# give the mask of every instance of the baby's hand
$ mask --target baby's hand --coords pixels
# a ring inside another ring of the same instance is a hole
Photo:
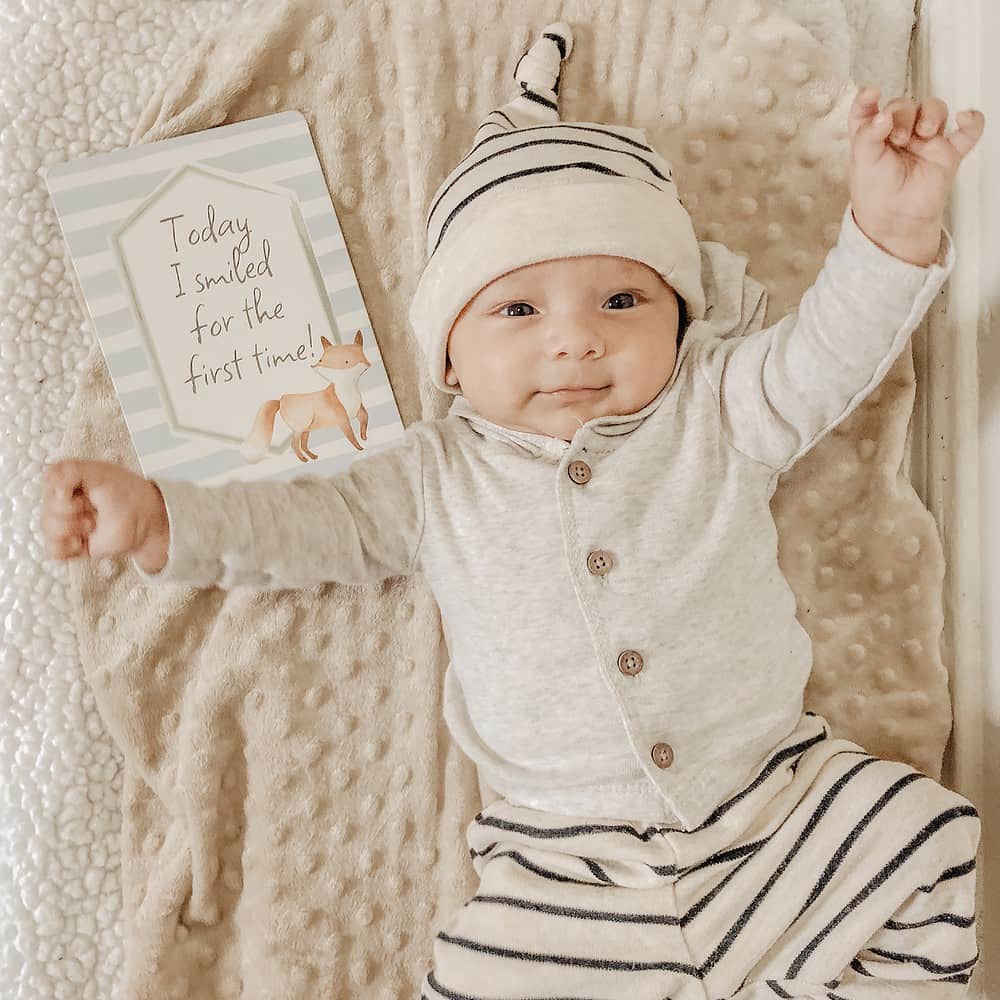
[[[856,224],[871,240],[896,257],[925,267],[934,262],[938,253],[945,206],[959,165],[981,138],[985,127],[984,113],[974,110],[957,113],[958,129],[945,135],[948,107],[944,101],[933,96],[920,103],[902,98],[892,99],[878,115],[878,86],[859,89],[849,113],[851,148],[849,171],[850,198]]]
[[[155,573],[166,561],[169,538],[168,519],[161,493],[154,483],[115,463],[72,459],[57,462],[45,468],[44,475],[41,527],[51,556],[57,559],[68,559],[86,555],[96,558],[133,554],[143,568]]]

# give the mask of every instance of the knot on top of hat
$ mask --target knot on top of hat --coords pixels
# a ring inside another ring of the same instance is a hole
[[[542,35],[517,62],[513,75],[522,90],[541,96],[553,95],[551,103],[555,105],[555,97],[558,93],[561,64],[571,53],[573,42],[572,31],[566,23],[558,22],[549,25],[544,29]]]
[[[555,123],[560,120],[558,98],[562,62],[570,56],[573,46],[573,35],[570,26],[563,22],[556,22],[547,26],[539,37],[516,63],[513,76],[519,87],[517,94],[509,103],[493,110],[486,117],[476,134],[473,145],[492,134],[535,125]]]

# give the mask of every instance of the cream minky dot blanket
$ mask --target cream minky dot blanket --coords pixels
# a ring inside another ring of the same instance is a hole
[[[144,587],[126,560],[68,563],[82,660],[105,724],[124,756],[122,845],[125,995],[138,999],[409,997],[429,964],[433,931],[476,890],[463,839],[467,822],[492,796],[447,734],[441,715],[441,686],[447,655],[436,606],[420,576],[360,587],[332,584],[297,592]],[[468,148],[475,127],[492,107],[509,100],[513,65],[544,24],[565,19],[575,31],[575,56],[563,67],[563,117],[636,124],[668,158],[699,238],[723,241],[750,258],[749,272],[769,288],[768,324],[795,308],[834,243],[846,199],[847,111],[857,87],[808,32],[760,0],[506,2],[299,0],[255,7],[203,40],[175,69],[136,127],[132,142],[147,142],[288,109],[299,109],[308,119],[404,422],[443,417],[450,401],[431,387],[405,319],[424,253],[423,219],[435,187]],[[816,649],[805,708],[824,714],[838,734],[938,778],[952,718],[941,651],[943,556],[934,523],[902,472],[915,385],[911,354],[906,350],[876,392],[785,476],[773,500],[782,568],[798,597],[798,614]],[[95,346],[80,382],[60,454],[118,461],[139,470],[102,355]]]

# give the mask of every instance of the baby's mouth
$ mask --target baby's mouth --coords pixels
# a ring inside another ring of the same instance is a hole
[[[583,396],[603,392],[611,386],[594,387],[586,386],[575,386],[573,387],[564,387],[556,390],[548,391],[543,391],[543,394],[550,395],[556,397],[566,397]]]

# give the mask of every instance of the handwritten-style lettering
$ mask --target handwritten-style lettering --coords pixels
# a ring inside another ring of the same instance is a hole
[[[254,331],[257,339],[275,323],[283,331],[286,319],[284,302],[269,299],[267,278],[275,278],[271,257],[272,244],[266,236],[257,236],[248,216],[219,216],[213,203],[207,201],[202,209],[203,224],[194,224],[199,213],[178,212],[159,219],[171,257],[166,261],[166,272],[174,299],[193,295],[192,321],[186,333],[191,345],[185,382],[193,396],[211,389],[215,391],[287,365],[297,365],[316,357],[311,328],[307,323],[308,337],[289,350],[283,335],[280,349],[265,342],[242,342],[239,337]],[[249,284],[240,307],[234,308],[233,294],[219,294],[223,289]],[[217,344],[221,345],[236,337],[225,349],[232,351],[220,362]],[[191,266],[191,256],[198,262],[198,271]]]
[[[248,252],[251,239],[251,231],[248,218],[223,219],[216,228],[215,207],[210,201],[206,207],[208,223],[206,227],[189,229],[186,236],[186,245],[193,246],[211,240],[218,244],[221,237],[241,233],[239,241],[236,245],[242,253]],[[178,252],[180,248],[177,230],[177,221],[184,218],[184,213],[159,219],[160,223],[169,223],[174,252]]]

